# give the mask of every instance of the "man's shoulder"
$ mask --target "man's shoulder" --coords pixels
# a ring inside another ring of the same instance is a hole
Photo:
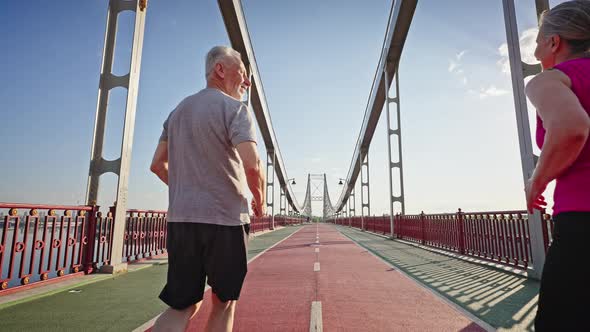
[[[218,100],[226,111],[235,112],[245,105],[244,104],[244,103],[232,97],[225,94],[218,90],[217,89],[215,94],[216,98],[220,98],[216,100]]]
[[[181,103],[181,104],[194,106],[195,105],[211,107],[212,106],[217,106],[227,111],[236,111],[245,104],[231,97],[216,89],[210,88],[206,88],[192,95],[185,98]]]

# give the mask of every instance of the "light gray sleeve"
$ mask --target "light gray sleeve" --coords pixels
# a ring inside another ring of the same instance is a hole
[[[240,103],[240,105],[237,111],[233,117],[232,116],[228,126],[229,132],[229,138],[233,146],[237,146],[239,143],[250,141],[256,143],[256,134],[252,117],[248,109],[245,105]]]
[[[168,125],[170,117],[172,113],[171,113],[165,121],[163,125],[163,129],[161,135],[159,139],[159,142],[167,142],[168,140]]]

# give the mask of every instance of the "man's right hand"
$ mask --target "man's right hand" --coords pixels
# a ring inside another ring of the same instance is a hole
[[[256,217],[261,217],[265,215],[266,213],[266,205],[262,202],[255,202],[257,201],[253,199],[251,203],[251,205],[253,212]]]
[[[256,217],[262,217],[266,212],[266,208],[264,203],[266,194],[266,183],[263,169],[261,168],[261,164],[256,147],[254,142],[246,141],[248,142],[243,142],[237,145],[236,148],[241,158],[248,186],[253,196],[251,204],[252,209]]]

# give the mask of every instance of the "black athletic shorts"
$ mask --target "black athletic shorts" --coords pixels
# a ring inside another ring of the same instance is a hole
[[[247,245],[249,230],[249,225],[237,226],[227,226],[199,223],[190,223],[168,222],[167,227],[167,240],[168,264],[167,283],[159,295],[160,299],[174,309],[182,310],[202,300],[205,286],[205,279],[214,292],[221,301],[238,300],[247,270]]]

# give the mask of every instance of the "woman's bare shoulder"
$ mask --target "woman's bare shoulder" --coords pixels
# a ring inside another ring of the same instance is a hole
[[[558,69],[552,68],[553,69],[546,70],[538,74],[532,79],[531,79],[527,85],[527,89],[528,89],[540,86],[550,85],[556,82],[560,82],[564,84],[568,87],[571,87],[571,81],[569,77],[563,72]]]

